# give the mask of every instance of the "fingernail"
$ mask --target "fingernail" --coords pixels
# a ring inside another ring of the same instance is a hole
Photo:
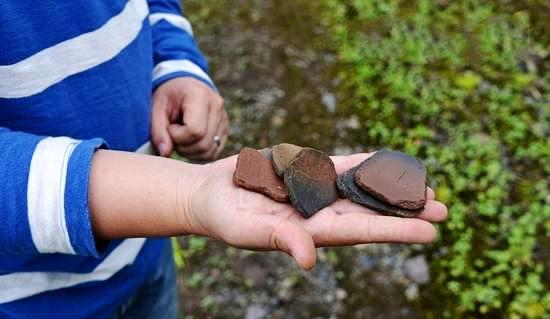
[[[158,146],[158,150],[161,156],[166,156],[168,152],[167,147],[167,145],[163,142],[161,142]]]

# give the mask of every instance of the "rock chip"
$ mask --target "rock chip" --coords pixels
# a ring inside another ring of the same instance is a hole
[[[381,150],[360,164],[358,169],[355,174],[355,182],[364,190],[370,193],[386,203],[406,209],[411,210],[421,209],[425,205],[426,199],[426,168],[415,158],[402,152]]]
[[[272,161],[272,149],[268,147],[264,148],[263,148],[260,150],[259,151],[264,157],[270,161]]]
[[[289,165],[291,161],[295,159],[298,154],[302,149],[302,147],[292,144],[286,143],[282,143],[272,147],[272,156],[273,166],[277,175],[283,177],[285,172]]]
[[[268,318],[269,313],[267,307],[263,305],[259,304],[253,304],[249,306],[248,306],[246,310],[246,312],[245,319],[261,319]]]
[[[271,162],[267,159],[258,151],[251,148],[245,147],[239,152],[236,168],[233,177],[234,184],[250,190],[262,193],[277,201],[284,202],[288,201],[288,192],[282,180],[274,172]]]
[[[425,284],[429,283],[430,279],[429,265],[424,255],[420,255],[408,259],[404,262],[403,267],[404,274],[412,281],[419,284]]]
[[[303,148],[296,157],[289,165],[284,174],[284,180],[288,189],[290,201],[303,217],[308,218],[320,210],[336,201],[338,197],[336,186],[336,180],[337,176],[333,162],[326,154],[317,150],[309,148]],[[273,154],[275,159],[275,147],[273,147]]]
[[[366,207],[383,214],[401,217],[414,217],[421,213],[423,209],[413,210],[409,210],[388,204],[380,200],[371,194],[360,188],[355,182],[355,177],[356,171],[360,168],[357,166],[350,169],[337,177],[337,185],[340,195],[352,201]]]

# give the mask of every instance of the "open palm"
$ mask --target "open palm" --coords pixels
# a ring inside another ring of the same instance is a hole
[[[444,220],[447,215],[447,209],[443,204],[434,200],[434,192],[429,188],[425,210],[416,218],[403,218],[384,216],[347,200],[340,199],[308,219],[304,219],[290,204],[276,202],[265,196],[236,186],[231,182],[237,158],[233,156],[204,166],[204,173],[198,185],[195,200],[191,204],[192,217],[195,221],[196,233],[210,236],[237,247],[259,250],[281,250],[293,256],[301,267],[308,269],[314,267],[316,260],[315,247],[326,246],[339,246],[379,242],[424,243],[430,242],[436,237],[435,227],[430,223]],[[332,157],[337,173],[341,173],[365,160],[370,154],[356,154],[348,156],[336,156]]]

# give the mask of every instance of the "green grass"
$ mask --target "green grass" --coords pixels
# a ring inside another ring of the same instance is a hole
[[[402,149],[423,159],[429,168],[431,185],[438,191],[438,198],[449,205],[449,220],[440,227],[440,238],[432,251],[432,270],[436,283],[423,292],[424,302],[435,317],[494,315],[515,318],[539,318],[550,311],[550,296],[543,282],[543,261],[536,258],[534,248],[549,250],[543,243],[549,239],[550,199],[548,179],[550,173],[549,104],[548,43],[534,36],[530,13],[482,1],[425,1],[353,1],[326,1],[325,22],[332,30],[331,38],[341,61],[346,67],[341,69],[339,76],[343,81],[342,89],[350,96],[347,106],[361,117],[362,125],[356,137],[364,144]]]
[[[455,317],[542,318],[550,311],[549,283],[544,281],[548,276],[550,261],[543,259],[550,250],[550,79],[548,2],[540,0],[512,1],[439,0],[435,1],[333,0],[301,1],[271,4],[312,11],[297,17],[312,17],[312,30],[323,27],[322,37],[308,36],[315,47],[320,43],[337,57],[338,116],[358,116],[360,124],[350,135],[354,144],[377,148],[399,149],[421,158],[428,167],[431,185],[449,208],[449,219],[439,227],[440,236],[435,244],[426,248],[430,259],[432,283],[421,290],[420,308],[427,318]],[[196,26],[216,34],[226,26],[215,19],[231,9],[244,20],[272,21],[256,17],[252,1],[238,1],[238,10],[222,1],[187,1],[197,12],[190,17]],[[296,24],[294,15],[286,20],[275,12],[272,18],[280,20],[280,34],[292,38],[297,31],[284,26]],[[217,66],[241,61],[222,61],[217,52],[230,49],[216,46],[216,41],[210,40],[213,44],[209,54]],[[196,243],[184,255],[203,248],[202,243]],[[302,38],[289,42],[300,49]],[[211,299],[203,300],[205,309],[211,306]],[[203,278],[190,278],[197,285]],[[332,258],[336,264],[339,256],[335,254]]]

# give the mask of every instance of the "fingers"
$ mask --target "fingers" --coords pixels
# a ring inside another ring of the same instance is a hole
[[[316,249],[311,235],[300,225],[291,221],[285,217],[270,215],[253,215],[239,220],[239,227],[230,232],[225,228],[226,233],[222,237],[227,242],[235,246],[259,250],[278,250],[283,251],[292,256],[301,267],[307,270],[312,268],[316,262]]]
[[[214,106],[209,113],[208,120],[208,127],[207,132],[201,140],[195,143],[189,145],[177,146],[178,152],[191,159],[213,159],[216,153],[221,150],[222,143],[225,144],[228,131],[228,118],[223,106]],[[216,143],[215,136],[218,136],[220,144]]]
[[[447,209],[445,205],[439,202],[432,200],[428,200],[425,205],[423,212],[419,214],[416,218],[422,219],[431,222],[439,222],[444,221],[447,217]],[[339,200],[330,206],[337,215],[354,213],[359,214],[382,215],[382,214],[352,202],[348,200]]]
[[[234,155],[227,157],[216,161],[211,163],[210,165],[214,165],[217,169],[223,170],[227,170],[229,173],[229,175],[232,175],[234,170],[235,170],[238,157],[238,155]]]
[[[181,107],[183,114],[183,125],[177,124],[173,124],[169,126],[169,131],[174,143],[181,146],[193,144],[204,138],[208,131],[208,122],[210,110],[209,92],[203,92],[208,89],[199,87],[192,90],[187,91],[183,98]]]
[[[224,149],[228,139],[230,127],[229,129],[229,119],[227,114],[228,113],[224,111],[224,118],[222,119],[222,123],[219,134],[217,134],[221,137],[220,144],[215,148],[215,152],[213,156],[214,159],[218,158],[221,153]]]
[[[448,212],[447,207],[442,203],[437,201],[431,200],[427,200],[424,210],[418,217],[418,218],[426,220],[432,222],[441,222],[445,220],[448,216]]]
[[[229,133],[227,128],[225,132],[222,131],[221,135],[219,136],[223,136],[221,138],[220,145],[217,147],[216,147],[214,155],[211,157],[214,159],[220,158],[219,157],[224,149],[228,139],[228,135]]]
[[[435,199],[435,194],[433,190],[429,187],[427,187],[426,196],[428,200],[432,200]]]
[[[314,239],[316,246],[335,246],[382,242],[407,243],[429,243],[435,239],[436,233],[434,226],[428,222],[417,218],[404,218],[366,214],[356,213],[352,213],[339,215],[329,208],[321,211],[304,223],[304,227],[311,233]]]
[[[349,169],[359,164],[374,154],[375,152],[369,153],[360,153],[344,156],[330,156],[335,166],[336,171],[338,175],[342,174]]]
[[[207,109],[207,118],[204,122],[205,127],[203,131],[193,139],[193,143],[184,143],[183,138],[185,138],[185,127],[193,124],[187,122],[186,111],[184,111],[184,117],[186,121],[185,125],[181,126],[170,126],[170,132],[173,137],[176,144],[176,151],[190,159],[203,160],[207,160],[214,159],[216,155],[220,153],[227,138],[228,130],[228,117],[223,105],[223,99],[217,94],[211,93],[210,103]],[[216,143],[215,136],[219,137],[219,143]],[[186,107],[186,109],[191,109],[191,107]],[[193,109],[197,107],[193,106]]]
[[[169,100],[167,96],[163,94],[155,94],[153,98],[152,116],[151,123],[151,135],[152,141],[161,156],[169,156],[173,149],[173,145],[171,137],[168,131],[168,127],[170,124],[170,112],[168,106]]]
[[[227,125],[220,125],[220,126],[217,131],[218,132],[216,135],[219,139],[219,143],[213,143],[213,144],[209,152],[202,154],[203,158],[211,160],[213,159],[217,159],[223,150],[227,141],[228,137],[228,133],[229,129]]]
[[[270,237],[270,244],[273,249],[281,250],[286,252],[294,258],[300,267],[306,270],[312,269],[316,262],[316,250],[313,240],[307,231],[297,224],[285,219],[276,224]]]

